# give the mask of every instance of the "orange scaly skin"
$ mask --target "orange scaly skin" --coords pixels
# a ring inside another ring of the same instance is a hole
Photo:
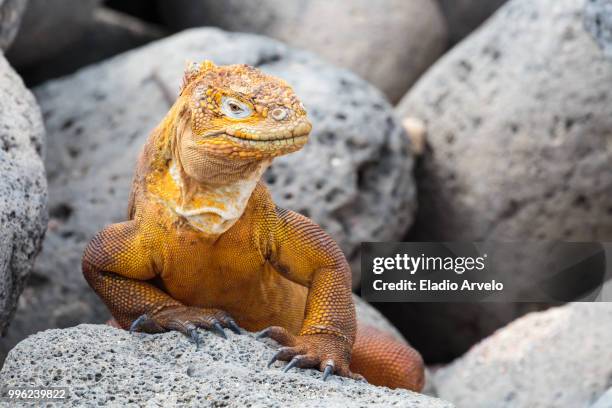
[[[199,342],[196,327],[213,330],[223,335],[223,327],[239,332],[237,325],[275,339],[283,346],[273,359],[290,360],[288,367],[313,367],[324,371],[324,378],[331,373],[356,378],[361,374],[373,384],[420,390],[423,385],[423,366],[419,354],[408,346],[365,326],[358,328],[351,292],[349,267],[339,247],[326,233],[308,219],[296,213],[276,207],[259,177],[273,158],[298,150],[306,143],[311,127],[301,103],[285,82],[244,65],[218,67],[208,61],[201,64],[189,64],[179,98],[165,118],[149,137],[138,162],[129,205],[129,220],[108,226],[93,238],[83,254],[83,272],[88,282],[105,303],[120,326],[150,332],[177,330]]]

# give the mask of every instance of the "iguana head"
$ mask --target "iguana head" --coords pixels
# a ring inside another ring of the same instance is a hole
[[[230,227],[240,216],[262,174],[273,158],[299,150],[307,141],[311,126],[303,106],[289,85],[284,81],[246,65],[215,66],[211,61],[188,64],[179,97],[166,117],[150,136],[141,156],[147,191],[153,194],[177,214],[187,219],[192,226],[209,234],[218,234]]]
[[[188,63],[179,97],[168,113],[147,139],[138,163],[130,213],[137,211],[140,193],[145,192],[147,197],[153,197],[180,218],[187,220],[190,226],[209,236],[216,236],[230,228],[243,213],[263,173],[274,157],[300,150],[307,141],[311,126],[303,106],[289,85],[282,80],[245,65],[216,66],[211,62],[207,61],[200,64]]]
[[[180,97],[188,108],[184,114],[189,116],[190,122],[182,135],[180,148],[184,163],[190,156],[226,158],[235,161],[264,160],[299,150],[306,143],[311,126],[303,106],[289,85],[283,80],[266,74],[255,68],[245,65],[215,66],[210,60],[203,63],[188,63],[185,74]]]

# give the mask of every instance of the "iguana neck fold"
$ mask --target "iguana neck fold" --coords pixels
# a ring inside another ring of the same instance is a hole
[[[164,203],[173,211],[187,220],[192,227],[210,236],[217,236],[228,230],[242,216],[252,193],[264,172],[269,165],[270,161],[262,161],[241,179],[230,181],[225,184],[209,185],[195,181],[187,176],[186,178],[175,162],[170,163],[168,172],[179,194]]]

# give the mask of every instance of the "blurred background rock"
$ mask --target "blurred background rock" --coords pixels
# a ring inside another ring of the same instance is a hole
[[[162,19],[176,29],[206,25],[217,26],[227,30],[251,32],[276,38],[288,44],[315,52],[335,64],[352,70],[379,88],[393,101],[398,100],[420,75],[428,67],[441,55],[446,45],[446,24],[435,0],[358,0],[354,1],[336,0],[306,0],[302,1],[266,0],[261,1],[235,0],[224,1],[206,0],[198,1],[180,0],[171,2],[159,2]]]
[[[310,216],[332,234],[346,253],[354,272],[354,289],[359,290],[359,242],[382,240],[612,240],[612,142],[612,103],[612,0],[299,0],[291,1],[269,0],[0,0],[0,93],[0,166],[10,166],[14,179],[0,179],[0,215],[11,215],[11,224],[1,218],[0,255],[25,260],[20,263],[0,262],[0,324],[9,327],[0,343],[0,359],[23,338],[39,330],[106,320],[108,312],[86,284],[79,269],[82,247],[102,225],[123,219],[135,155],[150,129],[160,120],[176,96],[184,60],[212,58],[217,64],[247,62],[289,80],[303,98],[314,123],[313,138],[304,151],[278,161],[265,176],[278,203]],[[467,352],[473,345],[523,314],[549,306],[536,304],[376,304],[431,364],[445,364]],[[482,346],[440,372],[439,380],[448,399],[471,400],[461,390],[482,376],[493,377],[489,368],[475,365]],[[558,332],[572,329],[560,323],[568,313],[525,316],[526,322],[552,319]],[[47,194],[42,172],[42,154],[46,149],[49,221],[42,251],[34,264],[47,220]],[[612,384],[593,380],[590,402]],[[607,306],[597,306],[587,318],[599,325]],[[16,231],[25,232],[30,239],[11,247]],[[566,348],[546,350],[562,362]],[[40,110],[48,133],[44,139],[40,125]],[[495,345],[505,332],[484,340]],[[501,329],[513,334],[526,324]],[[510,398],[507,406],[520,406],[520,399]],[[22,82],[34,92],[37,105]],[[585,400],[585,394],[570,394]]]
[[[439,0],[439,3],[447,22],[449,43],[453,45],[457,43],[467,36],[476,29],[494,12],[508,0]]]
[[[0,50],[5,51],[13,41],[18,31],[21,20],[27,4],[27,1],[0,0]]]

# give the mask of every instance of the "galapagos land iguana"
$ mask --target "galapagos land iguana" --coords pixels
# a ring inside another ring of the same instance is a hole
[[[127,221],[110,225],[97,234],[85,249],[82,266],[85,279],[105,303],[119,326],[150,333],[177,330],[199,342],[197,328],[210,329],[224,336],[223,327],[240,333],[240,327],[274,339],[283,346],[272,359],[290,361],[286,367],[318,368],[327,377],[331,374],[355,378],[362,374],[372,384],[420,391],[424,382],[423,362],[419,354],[408,345],[374,328],[358,324],[351,292],[351,273],[345,257],[335,242],[318,226],[302,215],[277,207],[260,178],[274,157],[297,151],[306,143],[311,129],[304,107],[287,83],[247,65],[217,66],[208,61],[188,64],[179,96],[167,115],[149,136],[138,161],[129,202]]]

